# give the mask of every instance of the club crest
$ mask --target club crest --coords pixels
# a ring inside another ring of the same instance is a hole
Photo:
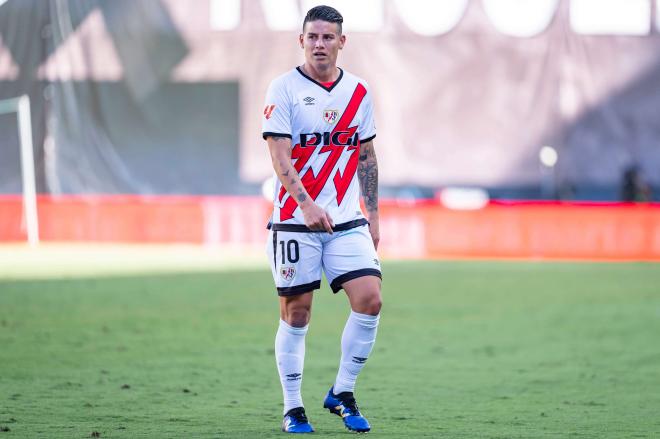
[[[338,117],[339,111],[337,110],[324,110],[323,114],[323,118],[326,123],[331,124],[335,123]]]
[[[292,267],[281,267],[280,270],[280,274],[282,278],[286,281],[291,281],[295,276],[296,272],[295,267],[290,266]]]

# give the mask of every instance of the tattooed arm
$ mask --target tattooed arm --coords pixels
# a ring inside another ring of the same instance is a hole
[[[360,145],[358,173],[361,191],[367,211],[367,217],[370,223],[369,228],[375,248],[377,249],[380,238],[379,225],[378,200],[378,166],[373,141],[370,141]]]
[[[286,137],[274,136],[269,136],[267,140],[273,167],[280,181],[289,194],[293,197],[302,211],[306,225],[312,230],[332,233],[332,228],[334,224],[329,214],[312,200],[305,188],[298,173],[293,166],[291,158],[292,148],[290,139]]]

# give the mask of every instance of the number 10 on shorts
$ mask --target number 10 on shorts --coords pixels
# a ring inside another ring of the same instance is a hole
[[[291,240],[287,241],[279,241],[281,252],[281,264],[284,265],[288,262],[293,264],[299,262],[299,244],[297,240]]]

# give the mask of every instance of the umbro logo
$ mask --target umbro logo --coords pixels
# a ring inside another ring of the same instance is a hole
[[[306,97],[302,100],[304,101],[306,106],[313,105],[314,105],[315,98],[309,96],[307,97]]]
[[[286,375],[287,379],[287,381],[296,381],[301,379],[301,373],[291,373],[293,374],[288,374]]]
[[[353,362],[359,364],[364,364],[367,360],[367,358],[363,357],[359,357],[353,356]]]
[[[380,266],[378,259],[374,258],[373,261],[376,266]]]

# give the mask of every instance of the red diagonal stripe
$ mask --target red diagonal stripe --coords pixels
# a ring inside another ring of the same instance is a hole
[[[366,88],[359,82],[345,110],[337,124],[333,132],[340,131],[346,131],[349,125],[354,118],[357,112],[362,101],[366,94]]]
[[[331,152],[318,175],[314,176],[311,166],[306,173],[301,178],[302,183],[313,200],[317,198],[323,188],[328,180],[331,172],[341,156],[344,146],[331,145],[322,147],[319,153]],[[366,94],[366,88],[359,82],[340,119],[337,123],[332,133],[339,131],[347,131],[349,125],[355,117],[360,105]],[[296,201],[290,195],[280,210],[280,221],[285,221],[293,217],[293,213],[298,206]]]
[[[358,161],[360,146],[359,140],[358,145],[349,147],[348,151],[354,150],[353,151],[344,170],[343,177],[339,169],[337,170],[333,179],[337,194],[337,202],[339,206],[342,202],[344,197],[345,196],[358,167]],[[354,126],[351,130],[355,130]]]

